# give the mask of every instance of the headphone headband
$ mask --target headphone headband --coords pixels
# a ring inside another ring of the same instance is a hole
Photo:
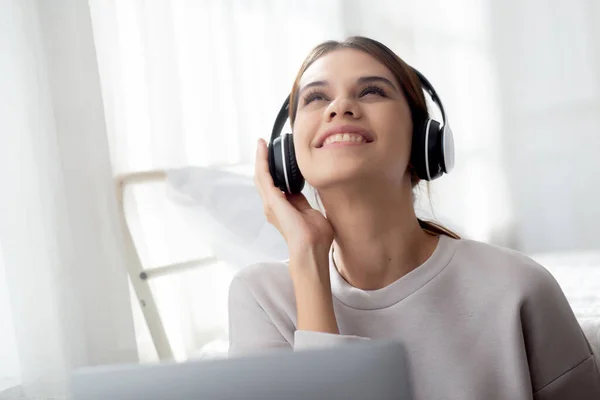
[[[288,95],[285,100],[276,118],[272,131],[270,142],[272,142],[280,135],[287,120],[289,115],[290,95]]]
[[[441,100],[439,96],[435,90],[433,86],[425,76],[420,72],[413,67],[410,67],[413,71],[418,77],[421,83],[422,88],[428,93],[433,101],[437,105],[440,110],[442,118],[443,126],[446,127],[448,123],[445,111]]]

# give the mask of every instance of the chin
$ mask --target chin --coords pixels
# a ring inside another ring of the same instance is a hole
[[[358,184],[376,176],[375,171],[371,171],[366,166],[355,163],[342,164],[328,163],[330,165],[312,165],[309,171],[304,175],[307,182],[317,190],[322,190],[335,187]]]

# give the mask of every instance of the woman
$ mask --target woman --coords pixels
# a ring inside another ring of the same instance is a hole
[[[414,132],[426,121],[428,113],[419,78],[411,68],[380,42],[355,36],[341,43],[330,41],[317,46],[302,65],[290,96],[290,119],[298,167],[306,181],[316,189],[326,214],[312,208],[301,194],[284,193],[275,185],[269,168],[266,142],[258,142],[255,179],[267,219],[286,238],[290,261],[262,263],[248,267],[236,276],[230,287],[230,354],[238,354],[278,347],[298,349],[334,345],[356,340],[397,339],[406,345],[416,399],[600,399],[600,374],[590,347],[558,284],[543,267],[513,251],[460,238],[441,226],[417,219],[413,204],[413,190],[419,181],[412,152]]]

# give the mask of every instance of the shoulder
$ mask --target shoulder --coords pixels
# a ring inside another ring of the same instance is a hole
[[[558,294],[562,297],[562,292],[557,282],[550,272],[543,266],[528,256],[512,249],[472,240],[463,239],[457,241],[455,254],[452,263],[461,271],[471,275],[482,284],[489,283],[490,288],[509,289],[509,293],[518,293],[526,297],[535,296],[533,297],[545,296],[549,294]]]
[[[261,262],[249,265],[243,268],[234,275],[234,280],[238,281],[242,281],[250,288],[254,290],[271,286],[275,286],[291,284],[291,279],[288,267],[288,260],[278,261]]]
[[[230,300],[233,297],[250,297],[255,300],[263,306],[276,305],[280,305],[291,302],[294,298],[293,286],[287,261],[276,261],[262,262],[246,266],[235,274],[231,283],[229,291]]]
[[[518,323],[518,333],[526,350],[528,364],[533,390],[537,391],[543,388],[548,391],[556,390],[547,385],[560,379],[573,379],[571,383],[575,384],[574,378],[568,378],[568,373],[591,357],[592,350],[568,301],[557,281],[547,269],[529,257],[516,251],[500,247],[473,241],[463,240],[457,246],[455,260],[465,263],[462,271],[481,279],[471,280],[470,288],[485,289],[478,291],[490,300],[496,320],[509,315],[506,326],[511,327],[514,322]],[[587,380],[598,379],[589,372]]]

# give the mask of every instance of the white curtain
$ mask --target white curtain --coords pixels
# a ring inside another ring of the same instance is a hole
[[[269,134],[274,117],[290,88],[297,69],[303,57],[314,44],[325,38],[342,36],[342,25],[339,1],[282,2],[273,0],[247,1],[186,0],[126,1],[90,0],[114,171],[118,173],[178,166],[250,162],[257,137]]]
[[[70,372],[78,367],[138,361],[121,236],[119,229],[95,53],[93,43],[89,8],[86,3],[74,0],[43,1],[27,0],[1,0],[0,5],[0,179],[2,187],[0,191],[0,399],[51,399],[67,397]]]
[[[300,64],[311,48],[322,41],[357,34],[377,38],[425,73],[438,89],[450,116],[457,143],[457,169],[453,174],[432,185],[433,212],[438,219],[470,237],[504,244],[510,213],[497,143],[500,126],[497,108],[496,83],[489,40],[486,2],[404,0],[400,1],[322,0],[295,2],[272,0],[129,0],[90,0],[113,169],[116,175],[142,171],[222,164],[243,164],[250,173],[257,137],[269,137],[276,113],[289,91]],[[204,354],[206,348],[226,349],[226,289],[236,266],[223,263],[150,281],[177,360]],[[201,237],[202,226],[194,227],[166,195],[164,183],[134,185],[128,192],[126,206],[129,222],[145,268],[149,268],[214,254],[214,250]],[[156,359],[140,313],[134,301],[138,342],[143,361]],[[418,203],[422,213],[430,216],[429,197],[424,194]]]
[[[297,69],[306,53],[322,39],[343,37],[341,1],[282,2],[278,1],[118,1],[92,0],[90,2],[114,174],[119,176],[134,172],[221,164],[242,166],[242,171],[250,171],[257,138],[269,136],[274,117],[291,87]],[[205,354],[209,349],[227,350],[226,312],[227,288],[236,267],[222,262],[211,266],[153,279],[150,283],[176,359]],[[127,192],[125,207],[137,248],[145,269],[215,254],[202,239],[202,229],[194,229],[188,217],[165,196],[165,184],[159,183],[132,186]],[[157,359],[138,305],[134,301],[136,329],[142,362]]]
[[[284,2],[273,0],[205,0],[107,1],[91,0],[91,4],[113,163],[115,173],[220,163],[252,163],[256,138],[270,135],[273,120],[304,57],[313,46],[326,39],[341,39],[352,34],[368,35],[382,41],[427,75],[442,95],[455,131],[458,151],[456,173],[434,185],[435,212],[466,234],[479,239],[502,238],[496,235],[511,223],[498,143],[501,126],[496,75],[488,21],[487,2],[427,0],[382,1],[346,0]],[[493,186],[470,185],[466,183],[486,179],[494,182]],[[449,196],[445,193],[458,193],[462,195]]]

